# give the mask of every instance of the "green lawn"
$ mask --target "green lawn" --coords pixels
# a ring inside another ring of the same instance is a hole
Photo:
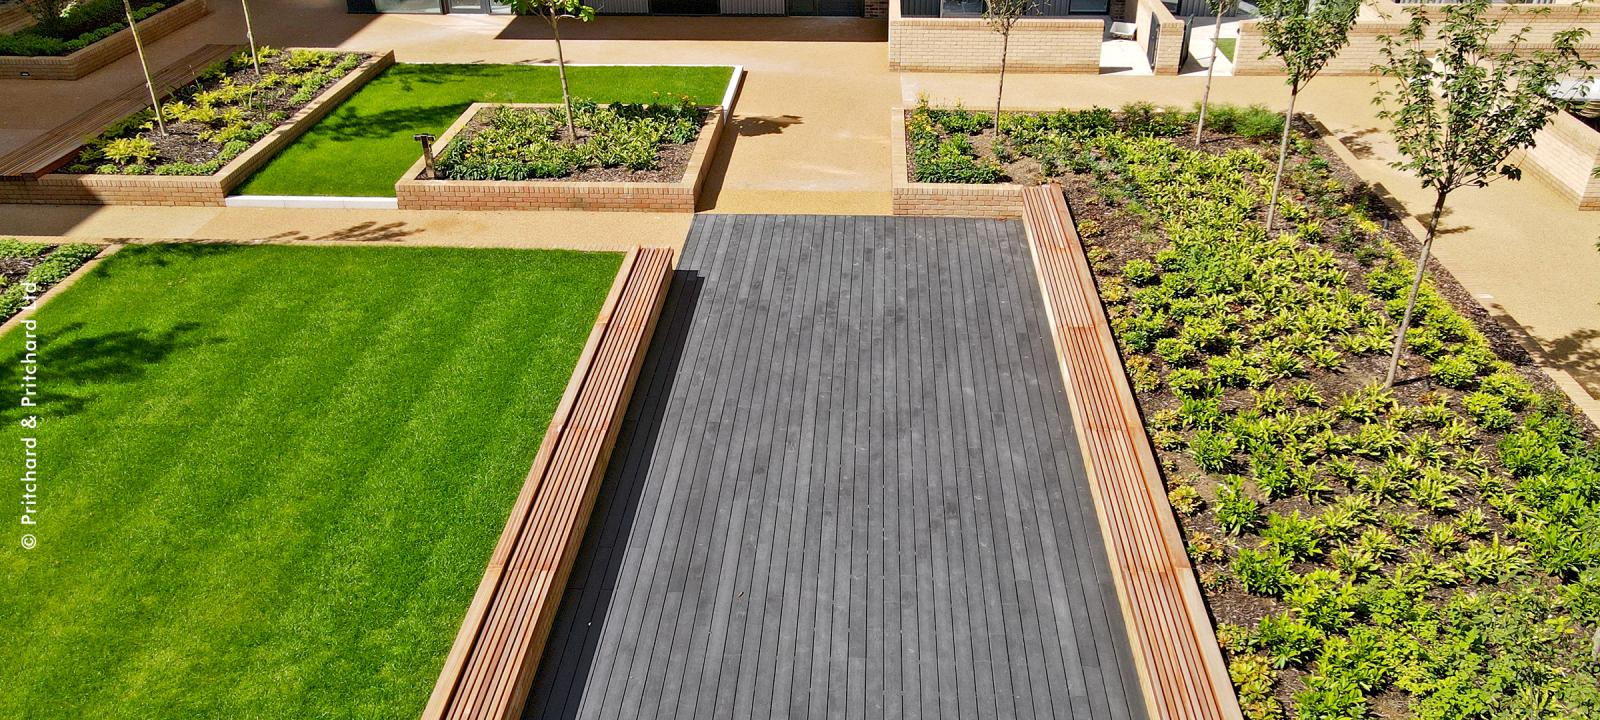
[[[39,428],[38,548],[22,550],[16,503],[23,489],[12,481],[12,531],[0,553],[0,665],[7,669],[0,718],[130,720],[161,718],[417,718],[620,261],[619,255],[550,251],[170,245],[127,248],[37,313],[45,408]],[[17,395],[22,335],[1,336],[6,388],[4,473],[21,478],[23,457]]]
[[[412,137],[419,133],[441,134],[472,102],[559,102],[561,98],[557,70],[554,66],[399,64],[373,80],[235,191],[247,195],[313,195],[393,197],[395,181],[421,156],[420,144]],[[607,66],[567,68],[572,96],[604,102],[647,102],[658,93],[671,96],[686,95],[705,105],[720,104],[732,71],[730,67],[641,67]]]
[[[1217,48],[1229,61],[1233,60],[1235,50],[1237,43],[1237,38],[1219,38],[1216,42]]]

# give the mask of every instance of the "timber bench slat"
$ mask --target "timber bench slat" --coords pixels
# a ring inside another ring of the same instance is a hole
[[[1083,454],[1118,593],[1151,717],[1166,720],[1233,720],[1241,717],[1236,697],[1166,495],[1157,464],[1144,428],[1069,210],[1059,186],[1051,185],[1024,190],[1024,221]]]
[[[639,249],[628,253],[547,432],[424,713],[424,720],[507,720],[521,715],[543,647],[561,603],[561,593],[576,557],[600,483],[663,302],[674,265],[671,249]]]
[[[143,82],[94,106],[14,150],[0,157],[0,178],[35,178],[59,168],[69,157],[89,140],[120,120],[149,106],[149,93]],[[238,45],[213,44],[203,46],[168,65],[151,77],[157,94],[163,97],[198,77],[205,69],[226,58],[238,49]]]

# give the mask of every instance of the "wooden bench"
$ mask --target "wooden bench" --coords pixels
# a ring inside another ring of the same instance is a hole
[[[58,169],[84,144],[117,122],[150,106],[149,92],[143,82],[102,102],[0,157],[0,178],[35,178]],[[168,65],[151,77],[157,94],[164,97],[176,89],[192,81],[208,68],[232,54],[240,45],[211,44],[206,45]]]
[[[1024,190],[1024,221],[1083,456],[1084,462],[1150,716],[1163,720],[1232,720],[1243,716],[1167,497],[1160,473],[1068,206],[1059,187],[1051,185]]]
[[[422,717],[426,720],[504,720],[520,717],[540,656],[561,601],[561,595],[582,539],[592,507],[666,293],[674,265],[671,249],[636,249],[627,255],[545,436]]]

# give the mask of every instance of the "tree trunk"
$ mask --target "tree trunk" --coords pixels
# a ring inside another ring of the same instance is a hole
[[[1285,115],[1285,120],[1280,143],[1280,147],[1277,167],[1268,205],[1265,227],[1270,238],[1274,222],[1277,202],[1281,187],[1281,183],[1286,163],[1294,109],[1299,89],[1298,83],[1291,84],[1291,96]]]
[[[1431,245],[1435,238],[1439,221],[1447,196],[1446,192],[1438,192],[1427,232],[1419,254],[1416,270],[1401,324],[1397,333],[1385,381],[1385,388],[1392,388],[1397,372],[1398,365],[1412,317],[1416,301],[1425,272],[1431,249]]]
[[[123,0],[130,33],[139,59],[160,133],[165,135],[166,131],[162,109],[154,87],[139,34],[131,5],[130,0]]]
[[[246,28],[246,36],[249,44],[253,66],[258,80],[261,78],[261,71],[257,47],[254,38],[248,0],[241,0]]]
[[[565,73],[564,57],[559,32],[559,17],[552,16],[550,21],[555,41],[558,57],[558,71],[562,90],[567,126],[569,133],[569,143],[576,143],[577,138],[567,77]]]
[[[1200,108],[1195,137],[1195,149],[1199,149],[1203,132],[1216,60],[1218,55],[1217,42],[1220,38],[1220,30],[1222,22],[1222,13],[1219,8],[1214,26],[1213,46]]]
[[[1009,38],[1009,32],[1004,32],[1002,36],[1002,55],[1000,61],[1000,68],[994,117],[995,123],[995,137],[997,143],[1000,138],[1000,117],[1008,52]]]

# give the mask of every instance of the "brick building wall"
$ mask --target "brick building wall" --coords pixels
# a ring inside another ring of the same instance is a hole
[[[1589,28],[1591,35],[1581,46],[1581,53],[1591,61],[1600,60],[1600,10],[1571,5],[1540,5],[1537,11],[1499,5],[1490,12],[1503,18],[1503,27],[1494,39],[1504,41],[1525,26],[1532,28],[1521,48],[1529,52],[1546,46],[1553,31],[1579,26]],[[1329,75],[1374,75],[1373,67],[1383,62],[1381,36],[1398,34],[1408,19],[1407,10],[1414,8],[1437,14],[1437,10],[1427,6],[1403,5],[1382,1],[1363,7],[1361,15],[1351,33],[1350,43],[1322,72]],[[1235,53],[1235,75],[1268,75],[1282,73],[1282,64],[1273,58],[1260,59],[1263,49],[1256,19],[1240,22],[1240,35]]]
[[[135,51],[131,31],[125,29],[100,41],[66,56],[44,57],[0,56],[0,78],[58,80],[77,80]],[[139,22],[140,40],[147,45],[176,31],[210,12],[208,0],[185,0],[179,4]]]

